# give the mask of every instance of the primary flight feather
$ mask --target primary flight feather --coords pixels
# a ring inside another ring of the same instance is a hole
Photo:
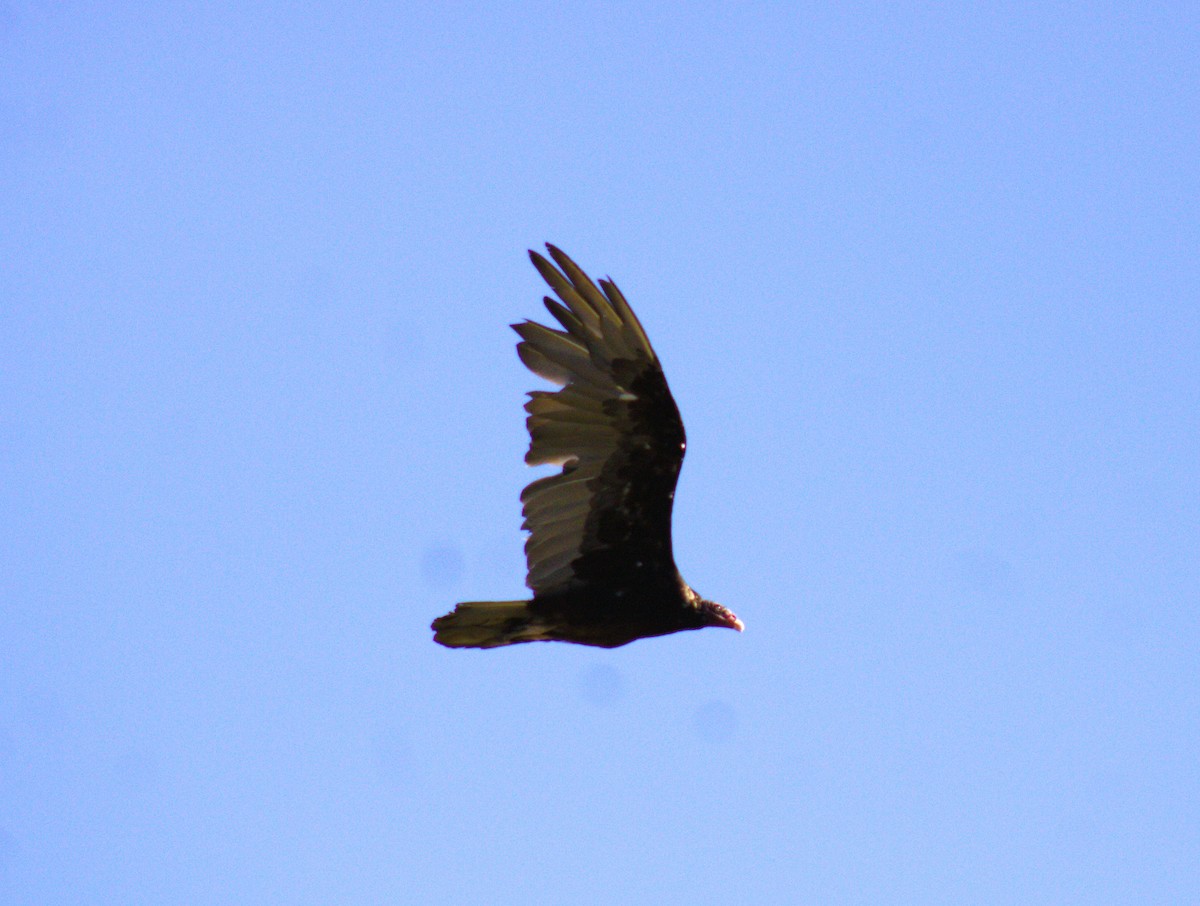
[[[526,463],[562,465],[561,473],[533,481],[522,492],[524,528],[530,532],[525,547],[532,600],[463,603],[432,623],[436,641],[449,647],[488,648],[533,641],[562,641],[613,648],[637,639],[710,626],[743,629],[741,621],[725,607],[700,597],[683,580],[674,563],[671,539],[672,503],[686,445],[683,424],[655,352],[627,301],[610,279],[595,284],[564,252],[547,244],[553,263],[532,250],[531,261],[559,299],[546,297],[543,303],[562,329],[527,321],[512,326],[521,338],[517,354],[530,370],[562,388],[554,392],[532,391],[525,406],[530,442]]]

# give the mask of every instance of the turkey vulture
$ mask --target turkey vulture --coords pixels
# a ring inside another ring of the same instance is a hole
[[[525,406],[531,440],[526,463],[562,465],[562,472],[533,481],[522,492],[528,584],[533,600],[466,602],[433,622],[434,640],[448,647],[489,648],[533,641],[561,641],[612,648],[638,639],[711,626],[743,630],[743,623],[725,607],[702,598],[682,579],[673,559],[671,532],[672,501],[685,450],[684,427],[657,357],[626,299],[611,280],[600,280],[599,289],[568,256],[552,245],[546,246],[557,267],[532,250],[532,263],[562,302],[546,297],[543,303],[563,329],[553,329],[531,321],[511,326],[521,338],[516,350],[528,369],[563,388],[555,392],[533,391]]]

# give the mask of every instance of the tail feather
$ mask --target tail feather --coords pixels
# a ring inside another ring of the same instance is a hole
[[[434,620],[431,628],[435,631],[434,641],[449,647],[492,648],[516,643],[551,639],[550,628],[528,608],[529,600],[505,601],[465,602],[457,605],[454,611]]]

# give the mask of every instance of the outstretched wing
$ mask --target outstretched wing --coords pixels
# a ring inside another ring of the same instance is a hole
[[[529,252],[534,265],[562,302],[546,297],[545,306],[564,329],[554,329],[529,321],[512,326],[523,340],[517,346],[519,357],[533,372],[563,387],[555,392],[533,391],[526,406],[531,444],[525,460],[530,464],[562,464],[562,473],[533,481],[522,493],[528,572],[526,585],[540,596],[583,584],[619,589],[675,575],[671,543],[671,509],[685,447],[684,428],[657,358],[642,327],[620,291],[610,280],[601,280],[598,288],[569,257],[552,245],[546,246],[557,267],[535,252]]]

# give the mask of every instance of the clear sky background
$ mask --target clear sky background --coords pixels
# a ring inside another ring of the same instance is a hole
[[[1192,3],[771,5],[661,4],[7,4],[0,11],[0,895],[3,903],[1179,903],[1200,901],[1200,10]],[[676,509],[676,558],[692,586],[736,611],[747,630],[682,633],[610,651],[562,645],[456,652],[432,644],[428,622],[460,600],[522,597],[523,392],[544,385],[519,365],[508,323],[540,314],[543,288],[524,251],[549,239],[624,289],[658,347],[691,442]]]

